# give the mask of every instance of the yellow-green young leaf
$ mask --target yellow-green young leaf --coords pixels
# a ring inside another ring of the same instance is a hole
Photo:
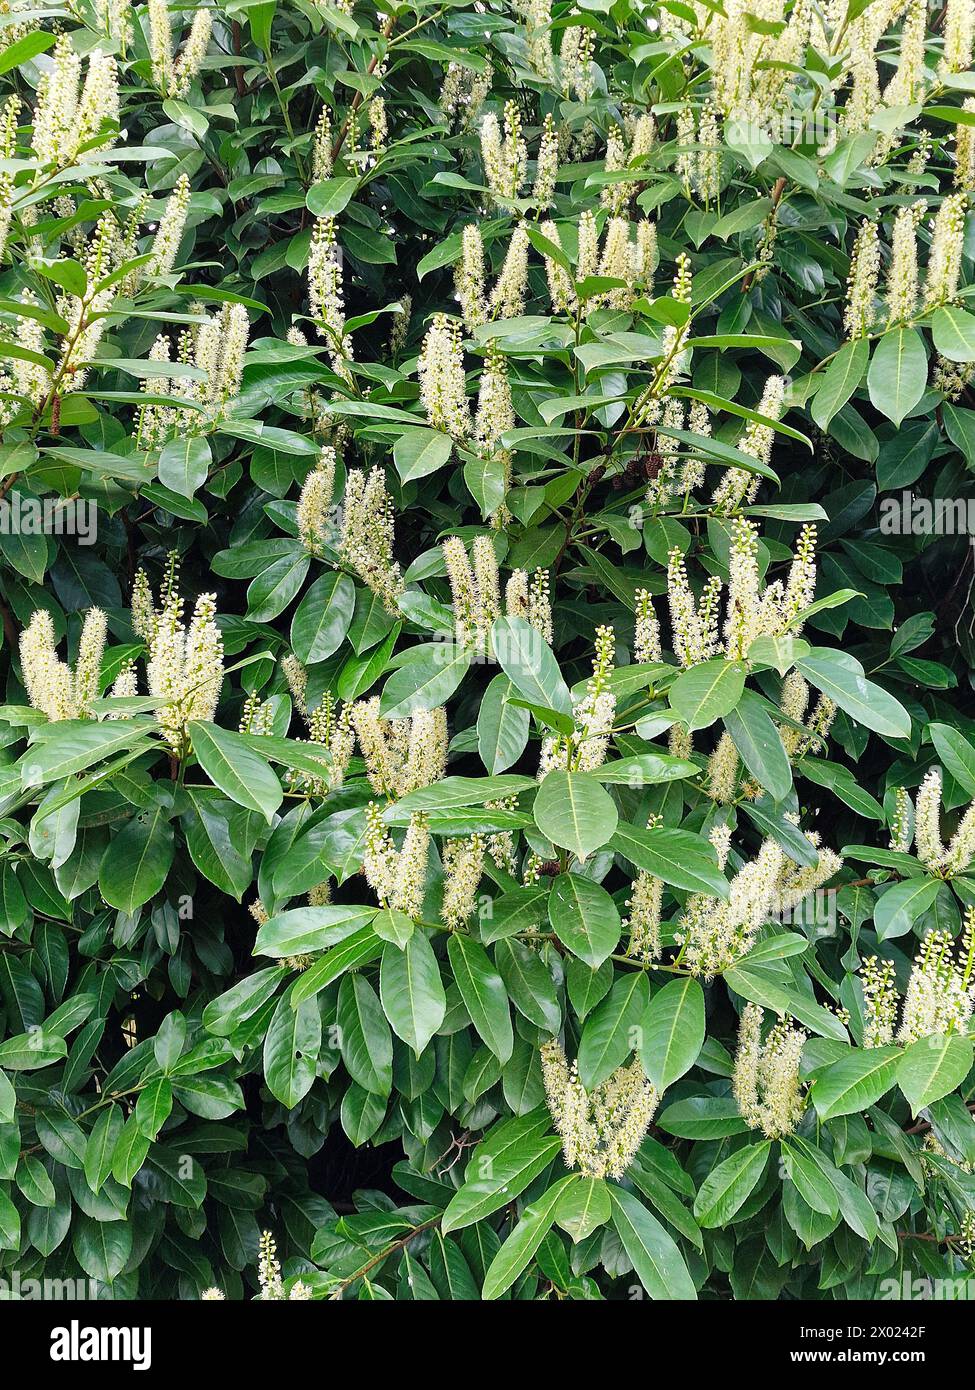
[[[656,1300],[697,1300],[697,1291],[680,1250],[665,1229],[634,1194],[614,1185],[610,1189],[615,1229],[641,1283],[650,1297]]]
[[[973,1044],[970,1038],[959,1035],[933,1034],[912,1043],[904,1052],[896,1071],[897,1083],[910,1104],[914,1117],[922,1109],[952,1092],[964,1082],[972,1066],[973,1056]]]
[[[530,1263],[555,1219],[557,1209],[564,1196],[580,1180],[575,1174],[563,1178],[524,1210],[518,1223],[498,1252],[487,1271],[482,1291],[482,1299],[489,1300],[496,1299],[509,1288]]]
[[[586,773],[552,770],[544,776],[535,799],[533,811],[535,822],[541,832],[556,846],[569,850],[582,862],[611,838],[618,824],[618,812],[613,799],[594,777]]]
[[[645,1073],[660,1094],[690,1069],[697,1059],[705,1038],[705,1019],[704,996],[700,985],[693,977],[671,981],[653,995],[646,1010],[642,1023],[639,1053]]]

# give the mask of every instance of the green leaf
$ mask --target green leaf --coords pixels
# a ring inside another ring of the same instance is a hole
[[[165,444],[160,454],[158,469],[160,483],[178,495],[191,499],[194,494],[206,481],[212,462],[209,444],[204,437],[189,435],[172,440]]]
[[[48,1066],[67,1055],[67,1044],[63,1038],[54,1033],[46,1033],[40,1028],[35,1028],[28,1032],[13,1036],[0,1043],[0,1068],[10,1071],[34,1070]]]
[[[717,719],[726,715],[736,707],[743,694],[746,670],[742,662],[715,659],[697,665],[680,675],[668,691],[669,702],[676,715],[691,731],[708,727]]]
[[[511,704],[509,697],[515,689],[506,675],[498,674],[491,681],[482,698],[477,718],[478,753],[489,774],[502,773],[518,761],[525,749],[529,737],[530,717],[527,709]]]
[[[895,1083],[902,1051],[894,1045],[865,1049],[855,1049],[837,1061],[817,1070],[811,1092],[811,1097],[820,1118],[824,1120],[843,1115],[861,1113],[883,1096]]]
[[[646,1075],[661,1094],[693,1066],[699,1054],[705,1038],[705,1011],[703,990],[694,978],[673,980],[655,993],[651,999],[643,1021],[639,1054]]]
[[[511,1058],[514,1041],[508,999],[503,980],[494,968],[484,948],[466,936],[454,932],[449,938],[447,948],[454,979],[475,1028],[483,1040],[503,1064]]]
[[[112,1170],[113,1157],[124,1122],[122,1111],[118,1105],[112,1105],[101,1111],[87,1140],[84,1159],[84,1174],[89,1187],[95,1193],[99,1192]]]
[[[142,1132],[134,1112],[125,1123],[119,1135],[112,1156],[112,1177],[125,1188],[130,1187],[135,1176],[141,1169],[146,1159],[152,1141]]]
[[[737,1150],[713,1169],[701,1185],[694,1203],[694,1215],[700,1226],[707,1230],[728,1225],[761,1180],[765,1171],[771,1147],[769,1140]]]
[[[448,1203],[441,1225],[442,1235],[472,1225],[516,1199],[561,1150],[561,1141],[548,1133],[550,1118],[546,1110],[499,1123],[475,1149],[467,1166],[463,1184]]]
[[[694,892],[725,899],[729,896],[728,881],[718,867],[716,850],[704,838],[690,832],[662,827],[652,829],[621,823],[609,843],[611,848],[635,865],[672,886]]]
[[[925,876],[894,883],[879,895],[874,911],[874,924],[879,942],[901,936],[910,931],[914,923],[934,902],[938,895],[943,880],[932,879]]]
[[[975,316],[954,305],[946,305],[935,310],[932,320],[932,335],[935,347],[940,354],[952,362],[966,363],[975,362]]]
[[[85,770],[96,763],[128,749],[140,742],[141,737],[153,728],[152,722],[144,719],[98,723],[87,721],[61,721],[43,728],[43,742],[30,748],[21,758],[22,782],[25,787],[43,786],[49,780],[59,780]]]
[[[612,1216],[611,1188],[604,1180],[579,1174],[572,1185],[563,1189],[555,1213],[556,1224],[569,1235],[574,1244],[578,1244],[610,1220]]]
[[[606,998],[596,1007],[584,1024],[577,1059],[580,1079],[587,1090],[592,1091],[622,1065],[639,1046],[643,1030],[640,1026],[648,1004],[648,987],[645,973],[630,972],[617,979]]]
[[[302,663],[308,665],[324,661],[338,650],[348,632],[355,608],[356,596],[355,586],[347,575],[334,571],[325,574],[311,585],[295,612],[291,629],[291,642],[294,653]]]
[[[404,431],[395,442],[393,451],[394,461],[403,483],[427,476],[444,466],[450,458],[454,443],[450,436],[435,430],[419,428]]]
[[[143,814],[137,815],[111,840],[99,871],[99,889],[106,903],[130,915],[160,891],[168,876],[175,854],[174,828],[169,824],[167,811],[162,805],[155,805]]]
[[[975,797],[975,748],[957,729],[942,723],[934,722],[926,726],[926,730],[944,767],[959,784],[968,796]]]
[[[952,1092],[964,1082],[973,1064],[973,1044],[970,1038],[959,1035],[932,1034],[916,1041],[906,1048],[897,1068],[897,1083],[910,1104],[912,1113],[916,1117],[922,1109]]]
[[[794,1184],[802,1198],[812,1210],[835,1219],[840,1211],[837,1191],[819,1164],[801,1148],[792,1146],[787,1140],[782,1140],[782,1160],[785,1174]]]
[[[346,971],[370,963],[382,954],[383,942],[369,925],[362,928],[329,950],[325,956],[304,972],[292,989],[292,1005],[313,997]]]
[[[380,993],[383,1009],[395,1033],[419,1056],[440,1027],[446,1012],[446,998],[436,958],[428,939],[422,931],[415,931],[403,948],[388,942],[383,951],[380,974]]]
[[[286,1109],[293,1109],[309,1091],[315,1079],[322,1040],[322,1018],[315,999],[303,1000],[295,1008],[286,993],[279,1001],[272,1016],[264,1042],[263,1059],[264,1074],[269,1090]]]
[[[382,692],[381,714],[388,719],[402,719],[418,711],[425,711],[444,704],[459,686],[470,665],[471,655],[469,649],[449,642],[427,644],[411,649],[410,658],[389,677]]]
[[[884,737],[908,740],[911,732],[911,717],[902,705],[882,688],[867,679],[860,663],[848,653],[824,648],[812,648],[809,654],[796,661],[796,667],[807,680],[831,699],[854,720]]]
[[[575,1174],[563,1178],[533,1203],[525,1208],[518,1223],[495,1256],[487,1271],[482,1290],[483,1300],[492,1300],[501,1296],[528,1266],[554,1222],[560,1203],[571,1188],[580,1181]]]
[[[72,1246],[75,1256],[85,1273],[93,1279],[110,1286],[122,1271],[128,1260],[132,1250],[134,1232],[132,1223],[126,1220],[97,1220],[79,1213],[73,1224]]]
[[[162,1076],[154,1079],[140,1092],[135,1111],[136,1123],[144,1135],[150,1139],[155,1139],[172,1110],[173,1102],[172,1084],[168,1077]]]
[[[238,804],[263,814],[269,823],[284,798],[281,784],[266,762],[250,748],[242,735],[221,728],[215,724],[192,720],[188,726],[194,752],[203,770],[217,787]]]
[[[491,634],[492,648],[502,669],[516,689],[529,704],[571,716],[573,707],[570,692],[563,679],[551,649],[536,629],[521,618],[500,618],[493,624]]]
[[[843,344],[831,361],[824,374],[811,406],[812,417],[821,430],[826,430],[831,420],[851,397],[862,381],[867,368],[869,356],[869,341],[865,338],[857,338]]]
[[[300,955],[334,946],[368,927],[379,909],[370,907],[339,904],[327,904],[322,906],[291,909],[274,915],[259,927],[253,953],[277,958]]]
[[[604,888],[580,874],[563,873],[553,882],[548,905],[548,914],[552,929],[569,951],[592,968],[598,968],[612,953],[618,944],[622,928],[619,912],[612,898]]]
[[[921,398],[927,385],[928,363],[923,341],[919,333],[913,328],[898,328],[887,331],[875,346],[867,376],[868,390],[871,402],[878,411],[898,426]]]
[[[737,707],[724,716],[724,724],[745,766],[761,787],[765,788],[776,802],[782,801],[792,790],[792,769],[778,730],[768,715],[760,698],[752,691],[744,691]]]
[[[749,957],[744,957],[722,973],[728,987],[744,998],[773,1009],[778,1013],[794,1017],[820,1036],[846,1042],[848,1038],[846,1027],[833,1012],[816,1003],[809,995],[788,985],[783,986],[774,971],[750,961]]]
[[[338,999],[337,1020],[343,1061],[354,1082],[370,1093],[385,1097],[392,1091],[393,1046],[390,1030],[379,999],[369,982],[360,973],[342,977]]]
[[[355,194],[359,181],[357,177],[334,177],[312,184],[306,198],[306,207],[316,218],[333,217],[344,210]]]
[[[541,832],[558,847],[568,849],[583,863],[593,851],[609,841],[617,827],[618,813],[612,798],[593,776],[587,773],[553,770],[546,774],[541,783],[535,799],[533,811],[535,822]]]
[[[663,1227],[636,1196],[622,1188],[612,1185],[610,1189],[615,1229],[641,1283],[650,1297],[656,1300],[696,1300],[697,1292],[679,1248]]]

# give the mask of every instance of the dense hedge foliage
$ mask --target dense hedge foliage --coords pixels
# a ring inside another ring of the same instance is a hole
[[[0,1280],[8,1297],[82,1279],[114,1298],[892,1298],[921,1280],[963,1278],[975,1247],[972,1002],[975,810],[969,473],[974,464],[975,289],[973,0],[771,0],[385,1],[227,0],[217,6],[11,0],[0,17],[0,593],[6,702],[0,710]]]

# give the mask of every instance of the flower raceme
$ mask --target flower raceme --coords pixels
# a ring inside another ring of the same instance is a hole
[[[802,528],[787,578],[762,587],[758,564],[758,526],[743,517],[733,522],[723,652],[731,660],[745,659],[752,644],[759,637],[801,632],[801,615],[812,601],[816,582],[815,548],[817,531],[811,524]],[[690,589],[683,554],[675,548],[670,554],[668,570],[668,595],[674,651],[682,668],[688,668],[715,656],[721,648],[719,637],[720,600],[723,586],[719,577],[711,576],[697,601]]]
[[[22,675],[30,704],[53,721],[91,717],[90,704],[99,697],[102,659],[106,642],[107,622],[105,613],[96,607],[87,612],[78,645],[77,660],[72,668],[57,656],[55,629],[50,613],[43,609],[35,611],[29,625],[21,635],[19,646]]]
[[[178,566],[173,555],[161,592],[158,610],[144,570],[137,573],[132,598],[132,625],[147,647],[146,676],[149,694],[161,700],[156,716],[175,757],[183,757],[189,748],[188,724],[193,720],[213,721],[224,676],[223,643],[216,621],[215,595],[202,593],[197,599],[188,625],[183,621],[183,603],[178,590]]]
[[[951,933],[940,929],[931,930],[924,938],[915,957],[903,999],[899,1000],[892,963],[872,956],[864,960],[859,972],[864,1006],[864,1047],[878,1047],[894,1042],[910,1043],[933,1034],[947,1034],[966,1030],[975,1004],[975,909],[968,908],[958,956]],[[900,1023],[898,1028],[898,1003],[900,1007]]]
[[[742,866],[731,880],[729,897],[725,900],[697,894],[690,899],[677,925],[676,938],[680,945],[679,961],[692,974],[709,979],[732,966],[755,945],[760,927],[771,918],[780,919],[833,878],[842,866],[840,855],[821,845],[818,832],[805,832],[805,837],[818,856],[813,865],[801,866],[790,860],[777,840],[767,837],[754,858]],[[711,834],[722,868],[728,856],[727,829],[716,826]]]
[[[785,1019],[778,1020],[762,1041],[763,1010],[758,1004],[748,1002],[741,1015],[733,1078],[733,1094],[741,1116],[751,1128],[762,1132],[769,1139],[780,1139],[793,1132],[801,1119],[805,1108],[805,1089],[798,1078],[801,1056],[808,1035]]]
[[[501,584],[494,541],[487,534],[473,538],[470,560],[463,541],[454,535],[441,544],[450,588],[456,641],[492,659],[491,626],[502,614]],[[539,569],[531,580],[523,570],[516,570],[510,576],[505,587],[503,608],[506,616],[527,620],[545,641],[551,641],[551,610],[548,595],[548,574]]]
[[[975,855],[975,800],[971,803],[963,815],[947,847],[943,843],[941,831],[942,778],[939,769],[931,769],[925,776],[917,793],[913,814],[913,837],[911,833],[911,810],[909,795],[901,788],[897,793],[895,822],[891,839],[892,848],[907,852],[913,838],[918,857],[930,873],[948,879],[965,872]]]
[[[562,1140],[565,1164],[592,1178],[623,1178],[659,1105],[659,1095],[644,1073],[638,1058],[619,1068],[591,1091],[587,1091],[580,1080],[576,1063],[569,1064],[560,1043],[554,1040],[543,1045],[541,1052],[542,1072],[547,1102],[555,1128]]]

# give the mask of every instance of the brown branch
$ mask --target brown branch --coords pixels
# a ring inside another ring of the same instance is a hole
[[[340,1299],[343,1292],[359,1279],[364,1277],[375,1267],[402,1249],[420,1233],[439,1224],[444,1214],[440,1214],[412,1229],[403,1236],[382,1249],[378,1254],[341,1282],[329,1296],[331,1302]]]
[[[331,156],[334,163],[341,151],[348,134],[352,122],[364,98],[362,90],[358,90],[355,94],[348,113],[333,144]],[[389,38],[395,25],[395,17],[391,16],[387,20],[381,31],[381,38],[385,41]],[[378,52],[371,60],[366,70],[366,76],[372,76],[381,60]]]
[[[773,187],[771,198],[771,207],[770,212],[765,220],[766,224],[774,217],[787,183],[786,176],[780,176]],[[745,295],[751,287],[754,280],[755,271],[750,271],[742,281],[741,293]]]
[[[239,21],[233,20],[231,28],[233,54],[240,58],[242,49],[242,42],[241,25]],[[246,94],[246,86],[242,67],[235,64],[234,74],[236,89],[239,98],[243,98]]]

